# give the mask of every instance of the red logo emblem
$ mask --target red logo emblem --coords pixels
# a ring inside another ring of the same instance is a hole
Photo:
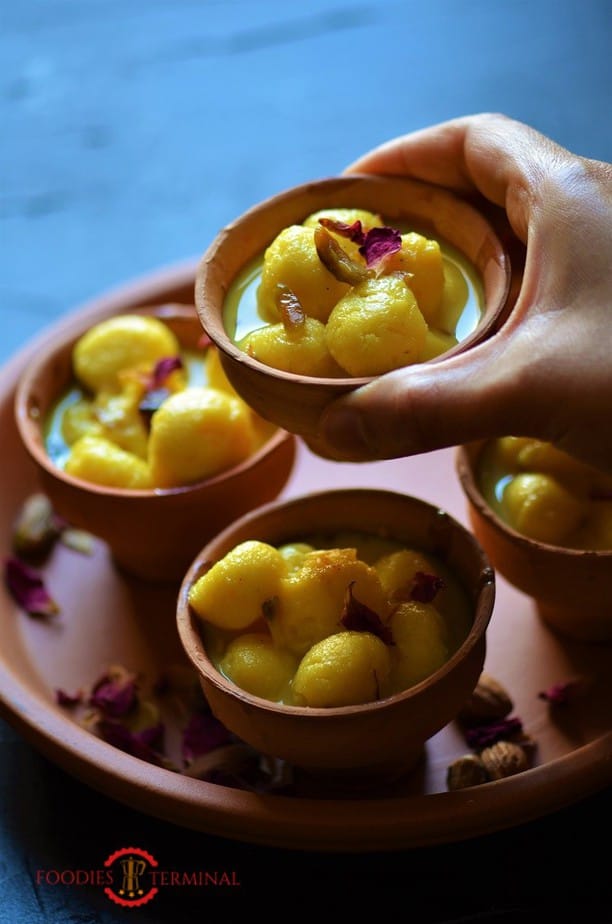
[[[155,886],[147,884],[147,880],[151,880],[150,871],[154,868],[158,867],[158,863],[153,856],[146,851],[139,848],[130,847],[120,849],[111,854],[104,863],[105,868],[113,870],[113,886],[104,888],[106,896],[117,904],[124,907],[138,907],[147,903],[157,894],[158,890]]]

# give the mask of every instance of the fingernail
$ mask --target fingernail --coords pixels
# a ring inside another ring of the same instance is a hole
[[[321,427],[324,438],[328,444],[341,452],[353,455],[358,455],[367,451],[369,443],[361,414],[353,409],[343,408],[331,409],[324,414],[321,423]]]

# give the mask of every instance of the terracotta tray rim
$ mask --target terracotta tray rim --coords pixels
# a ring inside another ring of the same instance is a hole
[[[24,679],[5,660],[0,649],[0,714],[33,746],[68,773],[103,794],[154,817],[208,834],[255,844],[301,850],[348,852],[406,849],[459,841],[511,828],[563,808],[605,788],[612,782],[612,730],[567,754],[510,778],[462,791],[384,798],[331,800],[247,792],[194,779],[146,763],[120,751],[88,732],[42,695],[26,685]],[[123,306],[162,296],[164,291],[188,285],[195,276],[196,260],[187,260],[138,278],[92,299],[41,331],[0,369],[0,395],[12,393],[20,371],[36,348],[53,331],[73,322],[76,315],[104,313],[112,306]]]

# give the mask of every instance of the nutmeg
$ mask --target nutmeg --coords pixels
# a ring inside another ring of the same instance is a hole
[[[474,754],[465,754],[454,761],[449,766],[447,770],[447,790],[452,791],[464,789],[487,782],[489,778],[486,768],[481,758]]]
[[[507,741],[499,741],[480,752],[480,758],[486,770],[490,780],[499,780],[523,772],[529,768],[529,761],[525,750],[518,744]]]
[[[464,725],[477,725],[486,722],[506,717],[513,709],[513,701],[504,686],[488,673],[483,672],[474,690],[458,714],[458,718]]]

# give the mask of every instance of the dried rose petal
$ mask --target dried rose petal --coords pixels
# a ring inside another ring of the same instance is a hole
[[[340,621],[347,630],[369,632],[375,635],[388,645],[395,645],[390,627],[384,624],[378,614],[356,598],[353,592],[354,581],[350,583],[346,591],[344,606]]]
[[[14,600],[28,613],[33,616],[46,617],[56,615],[59,611],[59,607],[47,590],[40,573],[16,557],[11,557],[5,560],[5,583]]]
[[[359,251],[364,257],[368,267],[372,266],[387,256],[400,250],[402,245],[401,232],[390,227],[385,227],[371,228],[366,234],[363,244],[360,246]]]
[[[104,675],[94,684],[89,701],[90,705],[102,711],[107,717],[116,718],[126,715],[137,703],[137,684],[134,676],[122,670],[117,669],[110,671]]]
[[[585,691],[586,683],[583,678],[576,678],[564,681],[553,684],[546,689],[538,693],[539,698],[545,700],[554,706],[563,706],[572,702],[581,694]]]
[[[165,727],[161,722],[152,727],[136,732],[131,731],[119,722],[102,719],[97,724],[97,731],[106,742],[131,755],[153,764],[164,766],[164,758],[162,753],[164,744]]]
[[[501,740],[506,740],[523,733],[523,725],[521,721],[518,717],[510,717],[470,728],[465,731],[465,735],[468,745],[476,750],[485,748]]]
[[[424,603],[429,603],[433,601],[439,591],[445,587],[444,581],[438,575],[419,571],[415,573],[410,593],[412,600]]]
[[[70,694],[59,688],[55,690],[56,702],[61,706],[68,708],[80,704],[83,700],[83,693],[80,689],[75,694]]]
[[[144,383],[145,391],[138,405],[138,411],[149,418],[171,394],[165,384],[170,375],[175,371],[183,368],[183,363],[180,356],[169,356],[158,360],[152,372]]]
[[[338,234],[348,239],[353,242],[362,245],[365,241],[366,237],[360,219],[351,224],[324,217],[319,219],[319,223],[328,230]]]
[[[183,732],[182,743],[182,753],[184,760],[188,763],[196,758],[230,742],[232,738],[231,734],[225,726],[210,713],[197,712],[193,714]]]
[[[183,363],[180,356],[170,356],[161,359],[157,362],[154,368],[152,378],[151,391],[162,387],[172,372],[183,368]]]

